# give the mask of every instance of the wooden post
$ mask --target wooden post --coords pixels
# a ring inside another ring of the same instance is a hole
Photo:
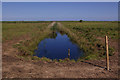
[[[68,49],[68,57],[70,60],[70,49]]]
[[[105,40],[106,48],[106,65],[108,71],[109,69],[109,57],[108,44],[108,38],[109,37],[105,36]]]

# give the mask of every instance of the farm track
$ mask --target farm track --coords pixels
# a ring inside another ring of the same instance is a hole
[[[21,39],[15,40],[15,41],[4,44],[3,43],[3,47],[6,47],[2,54],[2,66],[3,64],[2,71],[3,69],[2,74],[3,78],[118,78],[118,51],[116,51],[115,55],[111,56],[110,59],[110,71],[106,71],[105,68],[105,59],[101,60],[92,60],[81,62],[73,63],[75,62],[64,62],[66,63],[53,62],[35,61],[26,60],[16,57],[17,50],[12,47],[12,44],[16,44],[17,43],[24,38],[19,38]],[[48,26],[48,30],[49,29],[56,23],[54,22]],[[62,27],[62,25],[61,23],[57,23],[60,24],[58,25]],[[114,44],[117,45],[117,43]],[[26,39],[26,36],[25,37]],[[28,38],[29,40],[29,37]]]

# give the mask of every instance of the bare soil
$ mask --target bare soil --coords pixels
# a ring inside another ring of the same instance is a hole
[[[25,36],[25,38],[23,37],[4,43],[3,44],[2,61],[2,77],[5,78],[118,78],[118,47],[118,43],[117,41],[111,42],[110,43],[111,46],[115,46],[115,48],[116,50],[114,55],[112,56],[110,56],[110,71],[108,71],[104,68],[106,68],[106,59],[98,60],[89,60],[73,63],[75,62],[67,62],[63,63],[57,62],[46,62],[42,61],[26,60],[19,58],[16,56],[18,52],[15,48],[12,47],[12,45],[17,43],[21,40],[29,39],[29,37]]]

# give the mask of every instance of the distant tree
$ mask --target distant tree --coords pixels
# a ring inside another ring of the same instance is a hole
[[[83,20],[78,21],[81,22],[83,22]]]

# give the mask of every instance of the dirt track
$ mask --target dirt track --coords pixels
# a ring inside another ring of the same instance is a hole
[[[116,51],[114,55],[110,57],[110,71],[106,71],[105,68],[106,62],[105,64],[105,59],[101,60],[92,61],[92,60],[81,62],[73,63],[75,62],[62,63],[54,62],[50,62],[32,61],[24,60],[17,57],[16,56],[17,50],[11,46],[16,43],[20,40],[22,40],[25,38],[21,38],[17,40],[14,40],[10,42],[3,44],[2,63],[3,67],[1,68],[3,69],[2,74],[3,78],[118,78],[118,52]],[[119,44],[115,41],[113,45],[113,46],[117,46]],[[116,50],[117,50],[118,47],[116,47]],[[112,46],[112,43],[111,44]]]

